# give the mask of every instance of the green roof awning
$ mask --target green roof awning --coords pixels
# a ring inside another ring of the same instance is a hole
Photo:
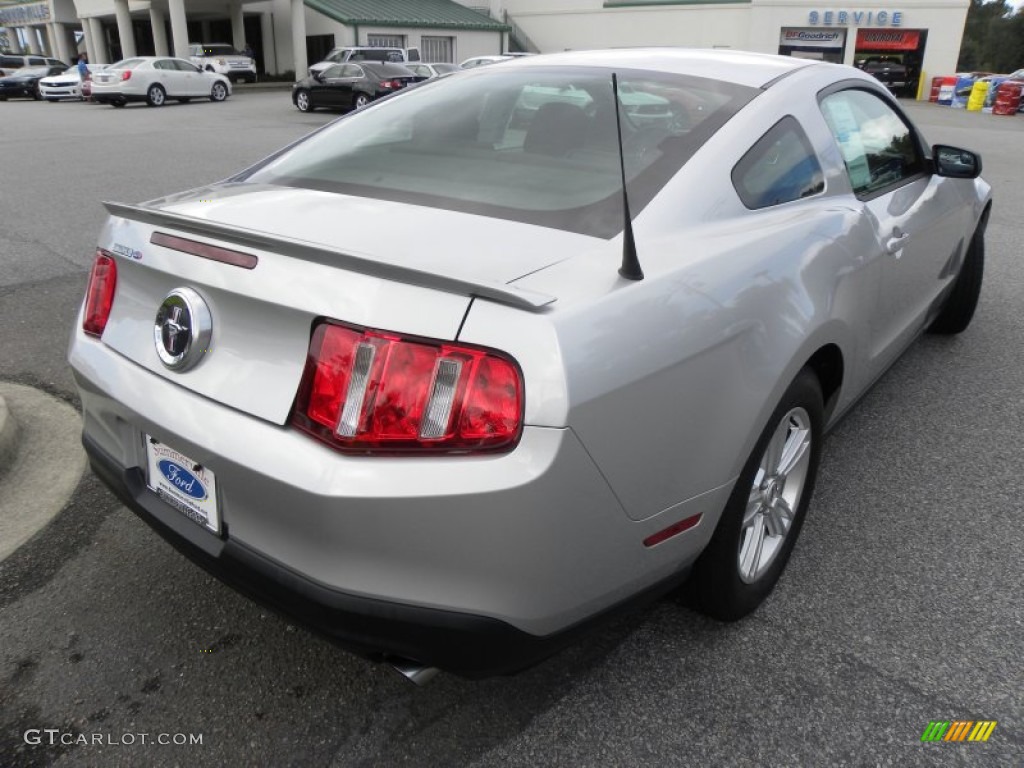
[[[509,26],[450,0],[303,0],[306,6],[346,25],[354,26],[358,25],[392,27],[437,28],[492,31],[499,32],[508,30]]]

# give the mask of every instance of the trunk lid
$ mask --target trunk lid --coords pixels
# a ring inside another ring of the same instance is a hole
[[[279,424],[286,423],[304,369],[312,325],[321,316],[361,326],[442,339],[455,339],[474,295],[535,310],[555,299],[519,290],[506,283],[587,249],[608,244],[590,237],[457,213],[311,191],[235,184],[137,207],[107,204],[113,214],[102,233],[99,246],[115,255],[118,269],[116,298],[102,341],[119,353],[163,378],[251,415]],[[193,288],[208,306],[214,328],[209,346],[190,370],[172,370],[161,361],[154,332],[158,308],[171,290]],[[255,256],[258,262],[250,269],[198,255],[212,246]]]

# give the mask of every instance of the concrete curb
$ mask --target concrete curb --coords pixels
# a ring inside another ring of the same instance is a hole
[[[17,448],[20,431],[17,422],[9,410],[5,398],[0,394],[0,478],[4,475],[13,463],[17,452]]]
[[[70,500],[87,466],[86,457],[81,445],[82,420],[77,411],[68,404],[32,387],[0,381],[0,399],[5,402],[3,432],[5,444],[16,448],[0,467],[5,471],[0,480],[0,563],[46,526]],[[17,428],[6,426],[17,421]]]

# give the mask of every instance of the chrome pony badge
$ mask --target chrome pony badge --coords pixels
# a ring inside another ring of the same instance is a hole
[[[212,317],[208,306],[199,293],[190,288],[178,288],[169,293],[163,301],[157,313],[154,328],[154,341],[157,353],[162,363],[171,370],[185,371],[197,364],[209,347],[212,333]]]

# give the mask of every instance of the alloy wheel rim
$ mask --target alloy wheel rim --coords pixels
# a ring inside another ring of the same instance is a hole
[[[804,408],[798,407],[789,411],[779,422],[762,456],[749,493],[741,527],[737,563],[740,579],[746,583],[753,583],[763,576],[778,556],[790,531],[807,482],[811,455],[812,434],[810,416]]]
[[[163,96],[162,92],[158,89],[153,89],[151,96],[151,100],[155,103],[153,104],[159,105],[163,103]]]
[[[297,97],[298,104],[301,111],[305,111],[308,107],[309,101],[308,96],[305,92],[300,92]]]

